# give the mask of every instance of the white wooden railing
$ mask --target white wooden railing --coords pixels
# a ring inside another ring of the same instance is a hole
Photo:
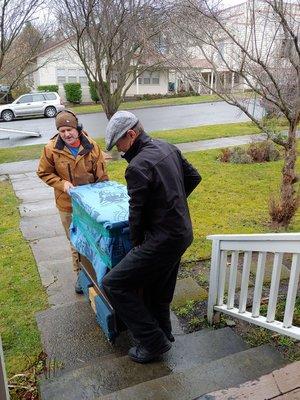
[[[9,394],[8,390],[6,373],[5,369],[4,360],[4,356],[2,347],[1,336],[0,338],[0,399],[3,400],[9,400]]]
[[[212,252],[208,307],[208,320],[212,324],[214,312],[220,312],[246,321],[294,338],[300,340],[300,328],[292,325],[300,272],[300,233],[288,233],[284,234],[227,235],[213,235],[206,237],[212,241]],[[292,253],[292,260],[288,287],[285,302],[285,308],[283,321],[276,321],[275,317],[283,257],[284,253]],[[266,259],[267,253],[274,253],[270,290],[268,298],[267,317],[260,315],[261,301]],[[255,282],[251,312],[246,310],[251,265],[253,252],[258,252]],[[235,305],[238,264],[239,257],[243,257],[242,275],[238,306]],[[231,255],[227,295],[227,301],[224,305],[225,286],[227,263],[227,258]]]

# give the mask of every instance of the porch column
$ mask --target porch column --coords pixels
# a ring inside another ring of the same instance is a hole
[[[177,72],[175,72],[175,78],[174,76],[175,84],[175,89],[174,87],[175,91],[176,95],[178,92],[178,83]]]
[[[136,71],[136,95],[139,95],[139,79],[137,75],[138,75],[138,71]]]
[[[234,85],[234,72],[232,72],[231,83],[231,93],[233,91]]]
[[[211,89],[213,89],[214,79],[214,72],[212,69],[211,73],[211,77],[210,86],[211,87],[210,94],[212,95],[213,94],[213,90]]]

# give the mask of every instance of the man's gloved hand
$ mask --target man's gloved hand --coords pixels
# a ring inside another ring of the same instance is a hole
[[[64,192],[69,194],[69,190],[72,188],[74,188],[73,184],[71,182],[67,181],[65,181],[64,184]]]

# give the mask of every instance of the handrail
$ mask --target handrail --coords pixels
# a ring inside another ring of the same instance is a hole
[[[292,325],[294,309],[299,281],[300,269],[300,233],[272,234],[230,235],[211,235],[206,238],[212,240],[212,250],[209,294],[207,315],[208,321],[212,324],[214,312],[221,312],[246,321],[300,340],[300,327]],[[278,322],[275,317],[283,258],[284,252],[293,254],[283,320]],[[274,254],[272,273],[267,315],[263,317],[260,313],[261,300],[266,260],[268,252]],[[258,258],[251,312],[246,310],[251,265],[253,252],[258,252]],[[241,285],[238,302],[236,298],[236,291],[238,264],[242,252],[243,258]],[[230,265],[227,295],[227,302],[224,304],[227,263],[230,254]]]
[[[4,361],[4,357],[1,338],[0,336],[0,399],[3,400],[9,400],[9,394],[8,390],[6,373],[5,368]]]

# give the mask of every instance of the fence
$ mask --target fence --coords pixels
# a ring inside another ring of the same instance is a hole
[[[9,395],[8,391],[6,374],[5,369],[4,360],[4,356],[2,346],[1,336],[0,338],[0,399],[3,400],[9,400]]]
[[[212,241],[212,253],[208,307],[208,320],[212,324],[214,312],[221,312],[291,337],[300,340],[300,327],[292,325],[299,280],[300,268],[300,234],[287,233],[285,234],[230,235],[212,235],[207,237]],[[292,259],[283,318],[282,322],[275,319],[283,257],[285,253],[292,254]],[[274,254],[270,289],[266,316],[261,315],[260,310],[266,260],[268,252]],[[254,252],[258,252],[258,258],[256,268],[254,289],[251,312],[246,310],[248,297],[250,269]],[[238,265],[242,257],[242,273],[240,293],[237,300],[236,289]],[[228,256],[231,256],[226,304],[224,304],[225,292],[225,281]]]

